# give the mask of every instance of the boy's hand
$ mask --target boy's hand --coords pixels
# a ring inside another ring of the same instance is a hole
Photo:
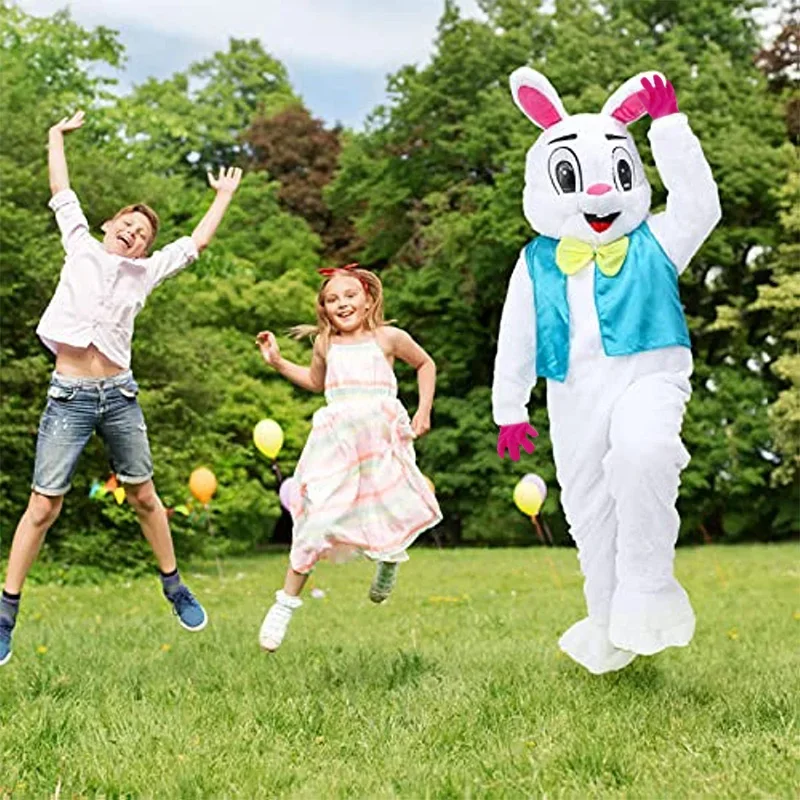
[[[266,363],[276,368],[281,360],[280,350],[274,335],[268,331],[261,331],[256,338],[256,342]]]
[[[50,133],[67,133],[75,130],[83,126],[85,120],[83,111],[79,110],[70,118],[66,117],[61,120],[50,128]]]
[[[218,177],[214,178],[213,174],[209,170],[208,175],[208,180],[211,187],[219,193],[233,194],[239,185],[242,175],[242,169],[230,167],[228,168],[220,168]]]
[[[417,410],[411,422],[411,426],[413,431],[417,437],[422,437],[430,431],[431,425],[430,413]]]

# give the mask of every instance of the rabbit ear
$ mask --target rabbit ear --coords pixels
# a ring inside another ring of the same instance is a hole
[[[642,78],[648,78],[652,83],[655,75],[659,75],[666,81],[663,75],[658,72],[649,71],[641,73],[629,79],[618,88],[609,98],[604,105],[601,113],[612,117],[626,126],[639,119],[647,113],[645,106],[642,101],[642,97],[645,93],[642,84]]]
[[[514,71],[510,77],[511,93],[516,104],[531,121],[542,129],[547,129],[568,116],[556,91],[547,79],[540,73],[528,67],[521,67]]]

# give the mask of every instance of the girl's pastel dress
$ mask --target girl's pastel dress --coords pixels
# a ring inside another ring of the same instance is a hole
[[[325,387],[326,405],[314,413],[312,430],[294,474],[299,487],[290,507],[294,523],[290,563],[295,572],[307,574],[321,557],[339,562],[360,553],[378,561],[407,561],[406,550],[422,532],[436,525],[442,518],[436,498],[416,464],[412,430],[408,414],[397,397],[397,382],[392,368],[376,338],[354,344],[331,344],[328,351]]]

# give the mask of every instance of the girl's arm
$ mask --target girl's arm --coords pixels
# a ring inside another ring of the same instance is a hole
[[[310,367],[303,367],[293,363],[282,357],[274,334],[268,331],[262,331],[258,335],[256,340],[265,362],[277,370],[281,375],[300,387],[313,392],[320,392],[324,390],[326,367],[321,345],[317,340],[314,345],[312,360]]]
[[[417,372],[419,391],[419,403],[417,411],[412,420],[412,428],[417,436],[422,436],[430,430],[431,424],[430,418],[435,390],[436,378],[436,368],[435,363],[431,357],[423,348],[419,346],[409,334],[399,329],[387,326],[384,330],[391,354],[413,367]]]

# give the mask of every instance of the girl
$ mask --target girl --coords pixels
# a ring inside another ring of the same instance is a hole
[[[271,652],[280,646],[294,610],[302,605],[299,595],[315,563],[322,557],[336,562],[360,552],[378,563],[368,597],[377,604],[386,600],[395,583],[399,563],[408,559],[406,550],[421,533],[437,524],[442,518],[435,496],[416,465],[412,440],[429,432],[436,373],[434,361],[407,333],[384,323],[382,284],[376,276],[352,264],[342,268],[319,270],[325,278],[316,301],[317,325],[292,328],[294,337],[314,336],[313,357],[308,369],[283,359],[272,332],[260,332],[256,341],[266,362],[293,383],[311,391],[325,392],[327,405],[314,413],[312,430],[294,474],[299,489],[290,505],[294,523],[290,563],[283,586],[264,619],[259,638],[262,648]],[[392,365],[397,357],[418,370],[419,407],[412,421],[397,397],[397,384]]]

